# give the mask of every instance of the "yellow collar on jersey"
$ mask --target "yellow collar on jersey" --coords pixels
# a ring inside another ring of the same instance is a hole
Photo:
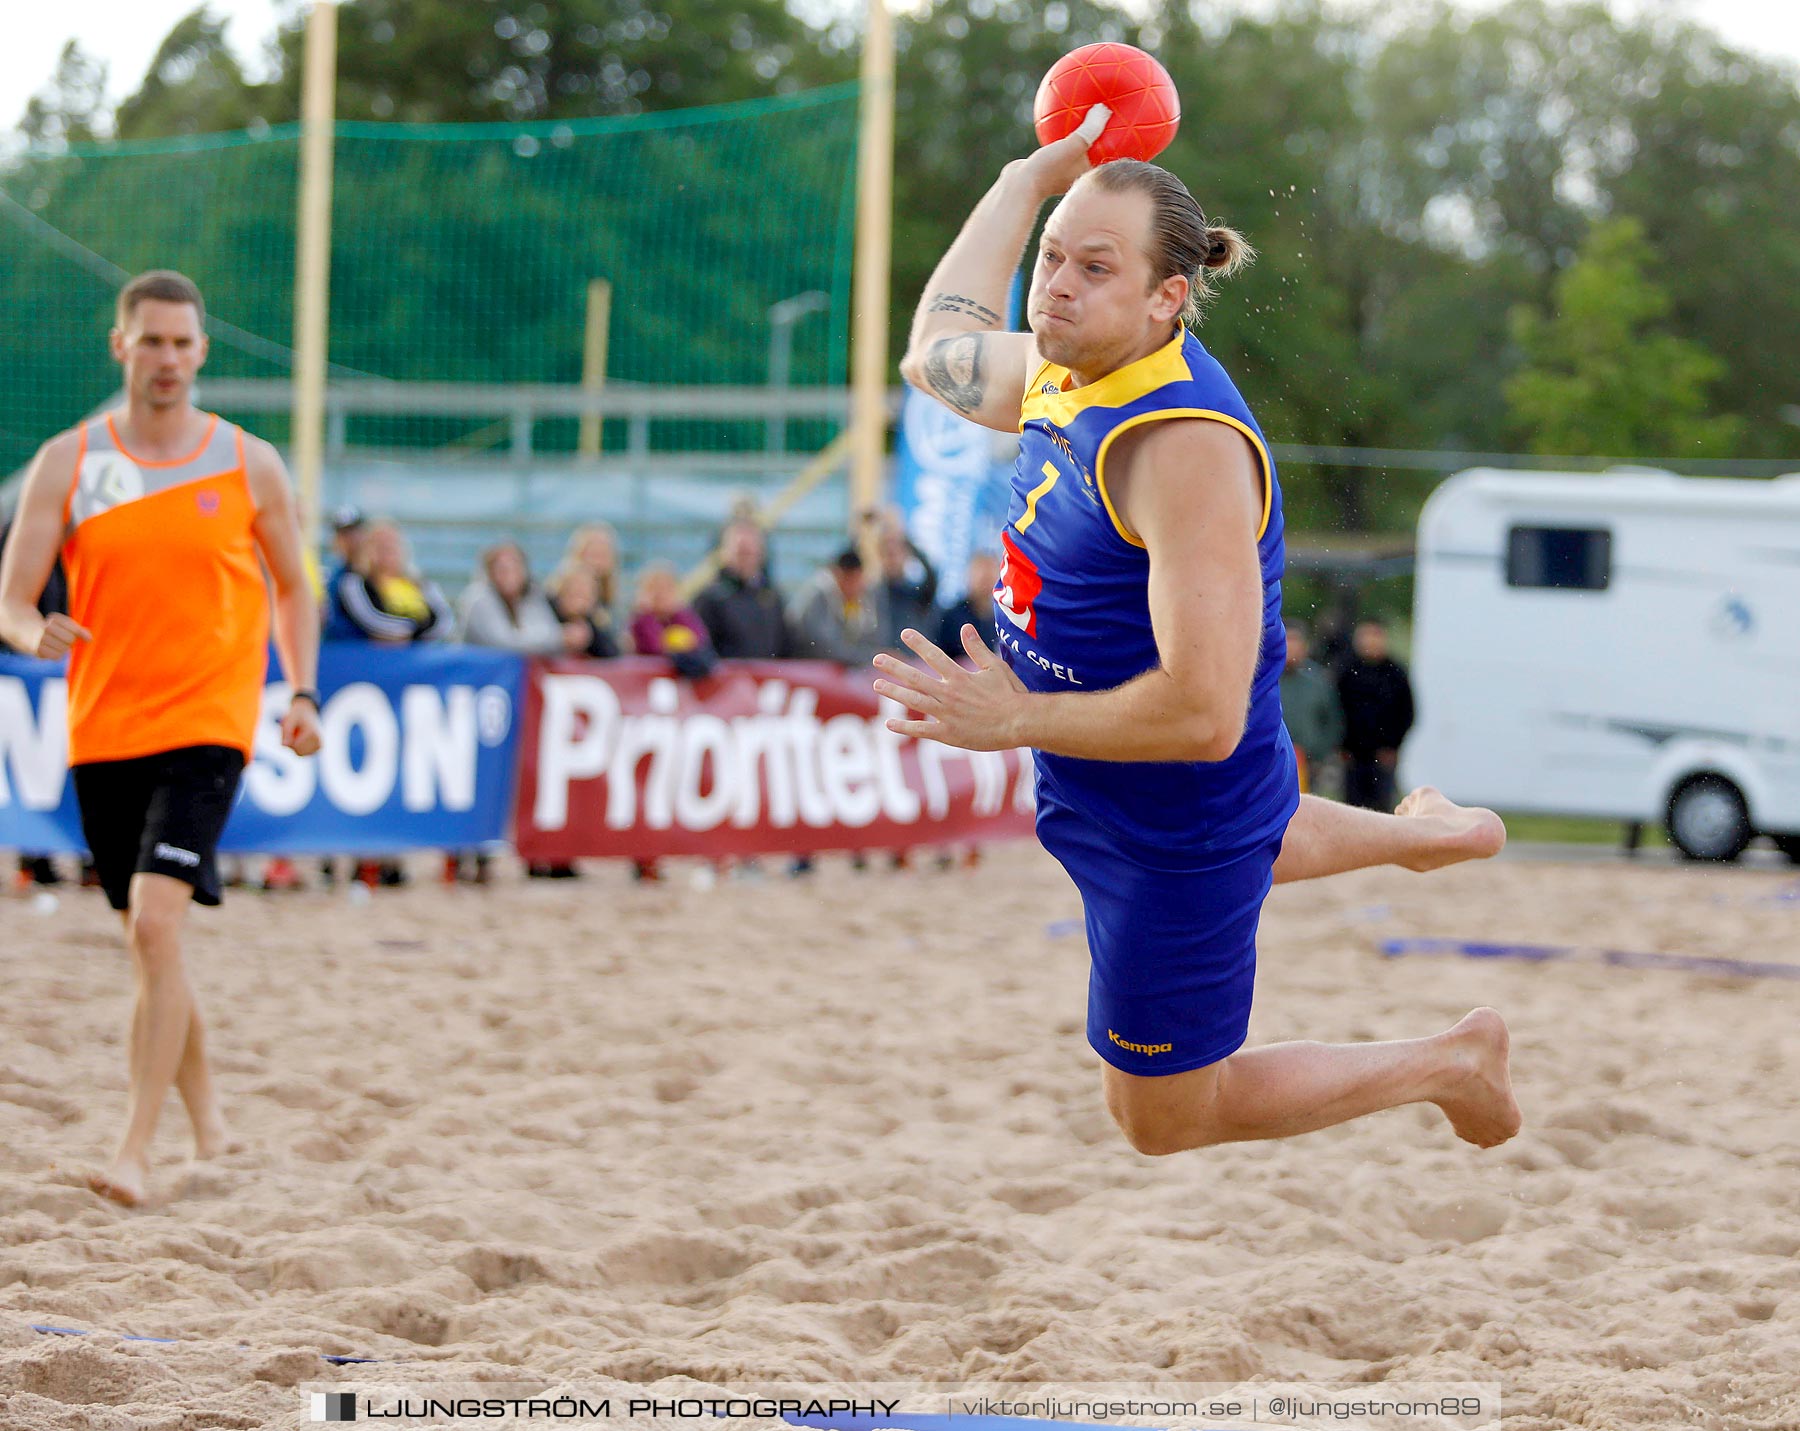
[[[1059,426],[1066,426],[1088,408],[1121,408],[1172,382],[1192,379],[1192,373],[1182,352],[1187,334],[1184,325],[1178,325],[1175,336],[1161,348],[1084,386],[1065,390],[1070,370],[1045,362],[1032,376],[1024,391],[1019,428],[1035,419],[1045,419]]]

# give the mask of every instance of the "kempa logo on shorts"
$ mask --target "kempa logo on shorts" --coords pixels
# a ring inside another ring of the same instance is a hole
[[[355,1393],[311,1393],[311,1420],[315,1422],[355,1422],[357,1418]]]
[[[160,842],[154,846],[152,854],[154,858],[189,867],[197,867],[201,859],[196,853],[173,846],[165,842]]]
[[[1109,1028],[1108,1033],[1109,1041],[1125,1050],[1146,1055],[1153,1055],[1172,1051],[1172,1043],[1164,1043],[1149,1045],[1127,1041]]]

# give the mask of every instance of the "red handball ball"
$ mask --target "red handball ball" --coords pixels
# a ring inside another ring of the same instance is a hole
[[[1166,148],[1179,129],[1180,100],[1168,72],[1152,55],[1131,45],[1104,41],[1079,48],[1059,59],[1044,76],[1034,102],[1035,129],[1040,144],[1049,144],[1072,133],[1093,105],[1104,102],[1113,112],[1104,130],[1088,151],[1094,165],[1121,158],[1149,160]]]

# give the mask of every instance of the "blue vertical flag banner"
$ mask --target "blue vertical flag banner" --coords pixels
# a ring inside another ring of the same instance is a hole
[[[913,540],[940,572],[939,604],[949,606],[965,595],[967,561],[979,551],[998,552],[998,533],[1005,520],[1017,438],[973,423],[909,386],[904,391],[898,427],[892,494]],[[1009,304],[1009,329],[1018,329],[1025,276],[1015,273]]]
[[[380,646],[363,643],[330,643],[321,652],[323,750],[306,760],[281,747],[279,725],[289,687],[275,681],[266,687],[254,754],[221,845],[226,852],[386,854],[417,848],[469,848],[504,838],[513,801],[524,659],[510,653],[450,645]],[[81,852],[85,846],[67,767],[66,686],[60,665],[0,655],[0,847],[45,854]]]

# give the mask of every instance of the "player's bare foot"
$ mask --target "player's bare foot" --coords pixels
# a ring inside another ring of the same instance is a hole
[[[126,1207],[139,1207],[144,1200],[148,1177],[148,1167],[143,1161],[120,1157],[114,1160],[104,1173],[91,1173],[86,1179],[88,1187],[97,1194]]]
[[[194,1147],[192,1156],[195,1161],[205,1161],[239,1151],[244,1146],[241,1142],[231,1137],[222,1120],[213,1120],[204,1125],[196,1125],[194,1131]]]
[[[1503,1017],[1493,1008],[1479,1007],[1438,1038],[1455,1054],[1453,1070],[1446,1074],[1445,1092],[1432,1099],[1446,1115],[1458,1137],[1479,1147],[1493,1147],[1513,1137],[1522,1125],[1522,1115],[1512,1092],[1508,1059],[1509,1035]]]
[[[1493,811],[1479,807],[1463,807],[1451,801],[1434,787],[1422,786],[1409,793],[1395,809],[1398,817],[1432,822],[1432,839],[1428,845],[1403,862],[1407,868],[1422,872],[1469,860],[1489,858],[1498,853],[1507,840],[1504,823]]]

